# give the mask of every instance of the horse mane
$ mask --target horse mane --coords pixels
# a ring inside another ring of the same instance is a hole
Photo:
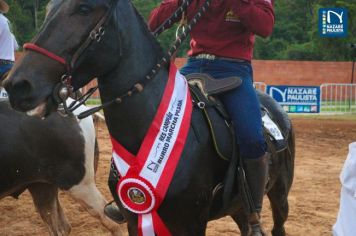
[[[45,21],[49,16],[50,16],[52,12],[56,12],[56,9],[60,8],[59,7],[63,2],[63,0],[52,0],[50,1],[49,1],[46,7]]]
[[[130,2],[131,4],[137,17],[141,24],[140,25],[140,26],[147,37],[153,42],[154,42],[154,46],[156,51],[158,52],[160,56],[162,55],[163,57],[164,52],[162,47],[159,43],[156,37],[154,37],[154,36],[150,30],[149,30],[147,22],[137,9],[132,2],[131,0]]]

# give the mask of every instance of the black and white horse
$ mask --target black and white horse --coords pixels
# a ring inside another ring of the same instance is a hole
[[[17,197],[27,188],[30,192],[37,210],[48,228],[50,235],[67,235],[71,228],[58,199],[58,190],[63,190],[81,204],[93,216],[99,219],[104,226],[114,235],[121,235],[119,226],[105,216],[103,210],[107,201],[96,187],[95,180],[94,161],[97,157],[95,127],[91,116],[78,121],[74,118],[64,117],[56,113],[52,114],[44,121],[39,118],[28,116],[12,109],[6,99],[0,99],[0,199],[7,196]],[[78,108],[77,112],[88,109],[83,105]],[[72,102],[68,98],[68,103]]]

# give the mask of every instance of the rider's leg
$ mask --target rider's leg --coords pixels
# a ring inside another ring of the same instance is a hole
[[[247,182],[249,186],[253,201],[255,206],[255,210],[250,215],[248,220],[252,230],[252,234],[250,235],[257,236],[264,235],[260,223],[260,215],[262,208],[263,199],[265,186],[267,178],[268,166],[268,158],[267,153],[261,157],[254,159],[249,159],[245,158],[243,161]]]
[[[240,150],[240,154],[243,158],[244,166],[247,180],[255,206],[254,212],[249,217],[250,224],[253,231],[251,235],[255,236],[264,235],[259,224],[259,214],[262,208],[262,204],[267,172],[266,144],[263,136],[261,115],[259,102],[253,86],[252,71],[252,66],[248,63],[243,63],[220,60],[190,59],[187,65],[181,69],[181,74],[186,74],[196,72],[207,73],[217,79],[232,76],[239,76],[243,81],[241,86],[222,95],[220,97],[228,112],[234,124],[236,134]]]
[[[252,67],[248,64],[239,64],[236,75],[240,76],[243,81],[242,85],[236,89],[221,96],[221,98],[228,111],[230,116],[233,121],[239,145],[241,158],[242,157],[247,180],[255,207],[254,212],[249,216],[249,220],[252,230],[251,235],[256,236],[264,235],[260,225],[260,214],[262,207],[264,191],[267,175],[268,160],[266,153],[266,145],[263,134],[259,101],[253,87],[252,74]]]

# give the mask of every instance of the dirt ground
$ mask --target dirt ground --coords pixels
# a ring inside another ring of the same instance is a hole
[[[346,119],[299,117],[292,118],[296,133],[296,162],[294,183],[289,196],[290,212],[286,226],[287,236],[322,236],[331,235],[331,228],[335,221],[339,205],[339,193],[340,189],[339,176],[342,166],[348,152],[348,144],[356,141],[356,117]],[[27,191],[18,199],[6,198],[0,201],[0,236],[48,235],[46,229],[35,209]],[[72,226],[72,235],[88,236],[95,235],[110,235],[106,229],[95,219],[88,214],[80,205],[68,197],[65,193],[61,193],[60,198],[68,218]],[[107,198],[111,199],[106,183],[109,170],[109,163],[111,156],[111,146],[105,126],[99,124],[98,129],[99,144],[101,153],[97,178],[99,188]],[[229,217],[208,223],[207,236],[222,235],[226,236],[239,235],[238,228]],[[266,197],[264,206],[263,217],[266,230],[270,231],[272,227],[272,222],[270,208]]]

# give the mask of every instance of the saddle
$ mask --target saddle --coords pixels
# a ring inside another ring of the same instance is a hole
[[[204,112],[213,140],[213,143],[216,151],[221,159],[228,160],[232,157],[233,142],[227,143],[222,139],[228,135],[232,135],[231,132],[232,125],[229,116],[220,100],[215,96],[236,88],[241,85],[242,81],[239,77],[231,77],[220,79],[215,79],[208,74],[198,73],[187,74],[186,78],[188,82],[193,99],[193,103]],[[280,152],[287,148],[286,135],[281,130],[268,109],[261,102],[261,112],[263,124],[264,135],[270,152]],[[234,140],[233,136],[230,140]]]
[[[186,79],[187,79],[189,84],[193,86],[197,86],[203,94],[208,100],[209,96],[216,95],[233,89],[241,85],[242,84],[242,80],[238,77],[229,77],[222,79],[215,79],[209,75],[204,73],[194,73],[186,75]]]
[[[229,162],[225,175],[224,180],[215,187],[213,193],[214,203],[212,207],[212,212],[220,213],[223,209],[229,209],[229,203],[233,196],[233,192],[238,191],[240,194],[245,212],[250,212],[254,205],[250,192],[246,184],[246,179],[243,167],[242,160],[239,155],[237,142],[235,140],[235,134],[232,123],[229,116],[221,102],[215,95],[225,92],[238,87],[242,82],[239,77],[231,77],[217,80],[206,74],[199,74],[195,73],[186,76],[189,85],[193,100],[194,107],[198,107],[203,112],[207,122],[213,142],[214,147],[219,157]],[[269,96],[258,92],[257,93],[260,99],[263,127],[265,139],[268,147],[268,151],[272,154],[269,161],[270,165],[275,161],[273,159],[277,157],[277,153],[287,148],[287,138],[283,134],[269,111],[271,109],[273,112],[276,108],[268,102]],[[226,135],[230,135],[230,142],[226,142]],[[287,135],[288,127],[282,127]],[[223,203],[221,208],[221,201],[215,201],[221,198]],[[269,180],[265,188],[268,190]],[[193,109],[193,112],[197,112],[197,109]]]

